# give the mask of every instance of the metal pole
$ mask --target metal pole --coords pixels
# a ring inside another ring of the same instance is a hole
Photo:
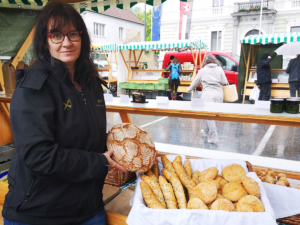
[[[261,4],[260,15],[260,29],[259,33],[262,34],[261,28],[262,22],[262,18],[263,4],[263,0],[261,0]]]
[[[219,48],[219,39],[218,41],[219,35],[219,18],[220,4],[220,0],[219,0],[218,9],[217,14],[218,12],[218,19],[217,34],[217,49],[216,49],[218,52]]]
[[[146,2],[145,4],[145,15],[144,20],[145,32],[145,36],[144,40],[146,41],[146,37],[147,33],[146,34],[147,30],[146,32],[147,28],[147,21],[146,12],[147,14],[146,9]]]

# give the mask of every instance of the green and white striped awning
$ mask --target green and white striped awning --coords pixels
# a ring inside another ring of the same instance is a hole
[[[292,33],[278,33],[274,34],[258,35],[253,35],[246,37],[240,41],[242,42],[240,43],[249,44],[272,44],[285,43],[296,42],[300,42],[300,32],[294,32]]]
[[[36,10],[40,10],[45,6],[48,1],[49,0],[0,0],[0,9],[1,7],[8,8],[18,8],[27,9]]]
[[[130,50],[128,49],[135,50],[171,50],[188,47],[186,48],[201,49],[205,49],[208,47],[200,40],[191,39],[189,40],[180,40],[176,41],[172,40],[166,41],[143,42],[135,42],[124,45],[120,45],[119,48],[121,50]]]
[[[91,51],[97,53],[103,52],[104,49],[106,53],[107,52],[117,52],[119,51],[119,47],[118,45],[113,43],[114,44],[102,44],[104,45],[99,44],[91,43]]]

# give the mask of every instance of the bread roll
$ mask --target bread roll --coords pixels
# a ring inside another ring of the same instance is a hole
[[[265,174],[262,170],[258,169],[254,169],[254,170],[258,177],[259,176],[263,176]]]
[[[259,198],[260,196],[260,188],[258,182],[257,182],[253,179],[250,177],[243,177],[241,180],[242,183],[244,187],[249,194],[249,195],[253,195]]]
[[[240,184],[235,182],[231,182],[226,185],[225,186],[222,190],[222,195],[229,200],[233,202],[235,202],[239,201],[240,198],[247,195],[247,193],[243,186]]]
[[[274,178],[275,180],[276,178],[274,171],[268,171],[267,176],[270,176]]]
[[[140,185],[143,197],[146,203],[149,208],[158,209],[166,209],[166,206],[160,203],[156,198],[154,194],[151,189],[146,182],[140,182]]]
[[[290,184],[286,177],[282,177],[278,180],[281,181],[285,182],[286,186],[289,187],[290,187]]]
[[[181,165],[182,165],[182,160],[181,156],[177,156],[174,160],[173,162],[176,161]]]
[[[206,205],[201,199],[197,198],[193,198],[191,199],[190,199],[187,205],[187,208],[190,209],[201,209],[208,210],[208,207]]]
[[[287,177],[285,174],[281,173],[277,175],[277,178],[278,180],[282,177],[288,178]]]
[[[272,184],[275,184],[277,180],[278,179],[276,179],[271,176],[266,175],[268,176],[265,177],[265,182]]]
[[[179,209],[185,209],[187,207],[187,203],[183,188],[183,187],[179,179],[175,173],[174,172],[171,176],[170,181],[172,185],[178,203]]]
[[[279,185],[288,187],[286,182],[282,180],[280,180],[276,182],[276,185]]]
[[[164,168],[167,169],[172,172],[175,173],[175,169],[173,167],[171,163],[166,156],[162,156],[161,158]]]
[[[153,165],[152,170],[152,171],[158,180],[159,177],[159,171],[158,162],[156,159],[156,163]]]
[[[164,177],[165,176],[159,176],[159,182],[164,198],[165,201],[168,209],[177,209],[177,203],[172,186],[170,183],[168,183]]]
[[[233,204],[235,208],[236,210],[237,208],[237,204],[239,203],[236,202],[234,203]]]
[[[237,207],[237,211],[240,212],[263,212],[265,211],[264,206],[260,200],[255,196],[251,195],[249,195],[241,198],[238,202]]]
[[[200,182],[199,178],[200,176],[200,172],[199,171],[195,171],[192,175],[192,180],[197,184],[201,183]]]
[[[166,203],[165,203],[163,195],[161,190],[160,185],[151,178],[145,175],[142,175],[140,176],[142,180],[148,184],[152,190],[152,191],[154,194],[156,198],[162,205],[166,206]]]
[[[158,179],[152,171],[151,169],[147,171],[146,170],[145,175],[150,177],[152,179],[157,183],[158,183]]]
[[[233,203],[226,199],[219,199],[215,201],[212,204],[210,209],[213,210],[220,210],[232,212],[235,211],[235,207],[234,207]]]
[[[183,166],[183,168],[184,168],[186,172],[190,179],[191,177],[192,179],[192,169],[190,163],[190,161],[188,160],[186,160]]]
[[[220,185],[218,181],[209,179],[210,180],[206,180],[206,182],[210,182],[214,184],[216,187],[218,191],[220,189]]]
[[[217,168],[213,167],[211,167],[201,172],[200,175],[199,179],[200,183],[201,183],[207,180],[214,180],[218,174],[218,172],[219,172]]]
[[[294,186],[294,188],[299,189],[300,189],[300,184],[298,184]]]
[[[265,182],[265,177],[263,176],[258,176],[259,179],[263,182]]]
[[[219,183],[220,189],[224,189],[223,188],[228,182],[228,181],[224,179],[224,178],[219,175],[214,179]]]
[[[206,181],[197,185],[196,189],[195,190],[195,195],[198,199],[199,198],[206,204],[212,203],[216,198],[217,196],[217,189],[215,184],[211,182],[206,182]]]
[[[167,169],[163,169],[162,172],[166,179],[170,182],[171,176],[173,173],[172,171],[171,173],[171,171]]]
[[[213,200],[215,201],[207,205],[209,209],[210,207],[211,209],[211,205],[217,200],[222,199],[227,199],[225,197],[220,194],[217,194],[217,196],[215,200]]]
[[[241,178],[247,175],[243,167],[237,164],[231,164],[223,169],[222,174],[223,178],[227,180],[229,182],[234,182],[241,183]]]

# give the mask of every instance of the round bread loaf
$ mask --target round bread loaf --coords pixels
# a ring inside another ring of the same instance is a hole
[[[234,183],[228,183],[222,190],[222,195],[226,198],[233,202],[235,202],[239,201],[240,198],[247,195],[247,193],[243,186],[241,184],[233,182]]]
[[[230,182],[236,182],[241,183],[241,178],[245,176],[246,174],[246,173],[243,167],[237,164],[231,164],[223,169],[222,174],[223,178]]]
[[[210,207],[211,209],[211,206],[215,201],[221,199],[227,199],[225,197],[220,194],[217,194],[217,196],[215,200],[214,201],[213,203],[212,201],[212,203],[207,205],[209,209]]]
[[[195,189],[195,197],[199,198],[200,199],[206,204],[208,204],[212,202],[216,199],[217,195],[217,189],[216,185],[212,182],[206,182],[206,181],[197,185]]]
[[[235,211],[235,207],[234,207],[233,203],[228,200],[224,198],[225,199],[219,199],[213,202],[210,209],[213,210],[220,210],[232,212]]]
[[[219,183],[220,188],[223,189],[223,188],[227,183],[228,185],[228,181],[224,179],[224,178],[219,175],[214,179]]]
[[[260,200],[255,196],[251,195],[249,195],[241,198],[238,202],[237,207],[237,211],[240,212],[263,212],[265,211],[264,206]]]
[[[218,172],[219,172],[217,168],[213,167],[211,167],[201,172],[199,178],[200,183],[201,183],[207,180],[214,180],[218,174]]]
[[[253,195],[259,198],[260,196],[260,188],[258,182],[257,182],[253,179],[250,177],[246,177],[246,176],[242,178],[241,181],[243,185],[247,192],[251,195]]]
[[[204,209],[208,210],[208,207],[206,205],[201,199],[197,198],[191,198],[188,203],[187,205],[187,209]]]
[[[125,123],[116,125],[108,132],[107,141],[107,146],[108,150],[113,149],[114,151],[112,158],[113,160],[125,168],[129,171],[142,173],[150,169],[153,165],[155,161],[156,157],[156,152],[154,143],[148,133],[142,129],[133,124],[123,124]]]
[[[299,189],[300,189],[300,184],[298,184],[294,186],[294,188]]]
[[[206,182],[210,182],[214,184],[215,185],[216,185],[217,190],[220,189],[220,185],[218,181],[209,179],[210,180],[206,180]]]

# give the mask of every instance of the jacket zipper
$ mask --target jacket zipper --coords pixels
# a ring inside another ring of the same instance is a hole
[[[28,201],[30,194],[30,192],[32,188],[34,181],[35,178],[33,174],[33,178],[29,188],[26,194],[25,201]]]

